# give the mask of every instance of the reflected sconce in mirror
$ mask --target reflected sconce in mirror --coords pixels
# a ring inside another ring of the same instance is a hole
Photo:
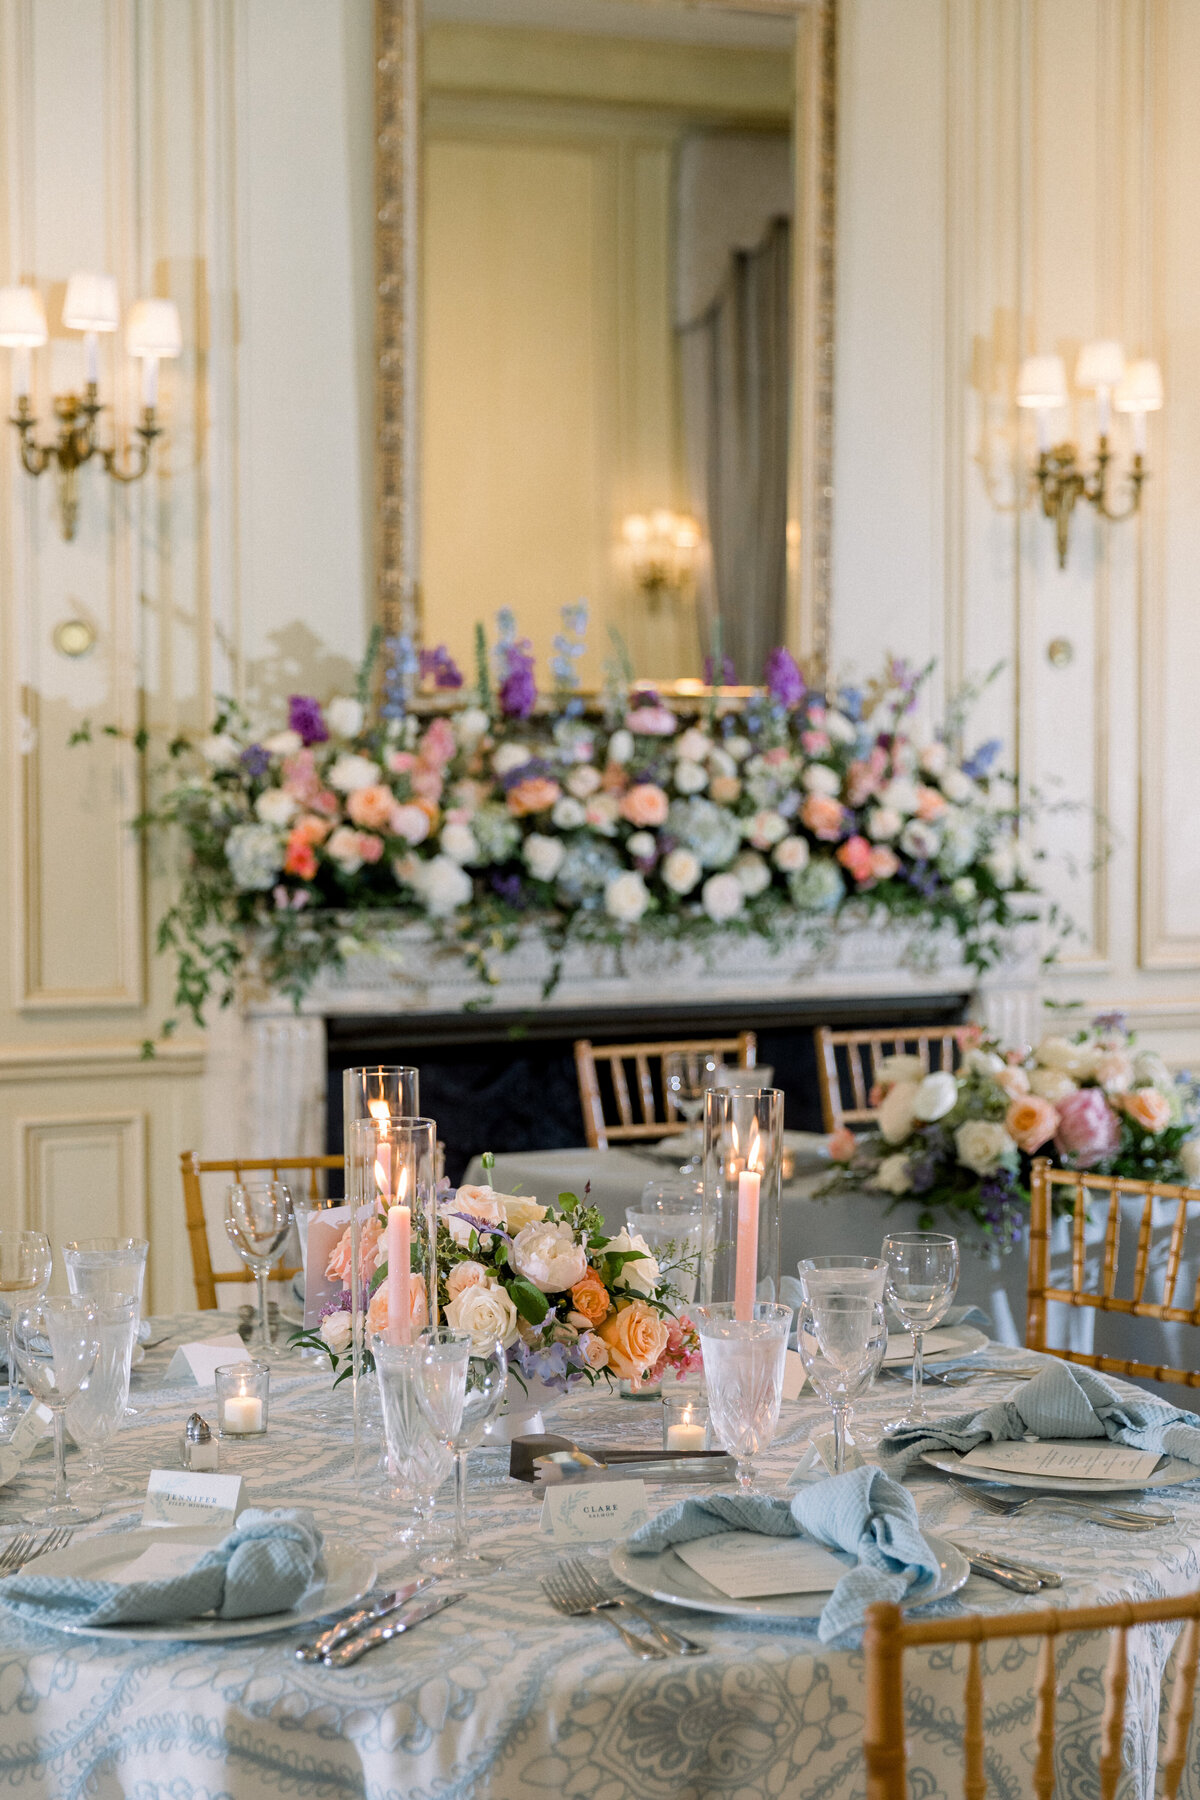
[[[647,515],[631,514],[622,523],[622,537],[627,548],[630,568],[635,585],[656,604],[666,597],[681,599],[689,593],[694,582],[696,557],[701,543],[700,527],[694,518],[660,509]]]
[[[84,380],[82,394],[72,391],[52,397],[57,438],[40,444],[36,440],[37,422],[31,399],[33,352],[48,343],[46,314],[38,291],[30,286],[0,287],[0,346],[12,350],[14,409],[9,419],[19,435],[21,465],[35,478],[53,466],[57,477],[59,514],[63,538],[74,539],[78,516],[78,468],[98,455],[107,474],[124,485],[140,480],[149,467],[153,442],[162,433],[157,418],[159,360],[179,356],[183,346],[178,308],[169,299],[141,299],[128,310],[125,338],[127,353],[142,362],[140,418],[135,428],[139,442],[120,453],[116,445],[106,449],[97,441],[96,424],[103,405],[99,398],[98,334],[118,331],[120,322],[117,283],[109,276],[77,271],[68,280],[63,308],[63,325],[83,334]]]
[[[1099,433],[1093,469],[1089,474],[1082,465],[1076,446],[1068,441],[1052,446],[1050,416],[1069,403],[1063,358],[1055,355],[1029,357],[1021,365],[1018,378],[1017,404],[1036,413],[1038,458],[1035,471],[1044,516],[1054,522],[1060,569],[1066,564],[1071,516],[1078,501],[1085,500],[1110,523],[1127,519],[1139,511],[1142,486],[1146,478],[1146,415],[1163,406],[1163,386],[1158,363],[1145,358],[1126,364],[1122,346],[1114,340],[1098,340],[1083,345],[1074,370],[1076,387],[1095,392]],[[1133,455],[1128,475],[1129,497],[1125,505],[1115,509],[1109,500],[1108,477],[1113,456],[1109,440],[1112,410],[1132,416]]]

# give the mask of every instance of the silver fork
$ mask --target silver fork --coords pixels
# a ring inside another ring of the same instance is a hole
[[[27,1532],[12,1540],[0,1557],[0,1573],[13,1573],[44,1554],[64,1548],[71,1540],[74,1534],[72,1528],[60,1527],[49,1530],[41,1543],[35,1542],[36,1533]]]
[[[690,1656],[708,1653],[706,1647],[659,1623],[635,1604],[605,1591],[582,1559],[572,1558],[560,1565],[560,1572],[581,1602],[589,1602],[597,1609],[616,1608],[631,1614],[649,1629],[658,1642],[671,1654]]]
[[[992,1494],[952,1476],[949,1483],[959,1495],[988,1511],[1001,1516],[1014,1517],[1038,1502],[1050,1510],[1078,1518],[1082,1517],[1108,1528],[1136,1532],[1145,1532],[1173,1522],[1173,1515],[1156,1517],[1070,1498],[1034,1493],[1027,1498],[1007,1499]]]
[[[25,1531],[14,1536],[0,1553],[0,1574],[11,1573],[18,1569],[31,1549],[35,1540],[32,1532]]]
[[[621,1638],[632,1652],[641,1660],[665,1659],[666,1651],[658,1645],[650,1643],[629,1631],[607,1611],[590,1604],[581,1603],[559,1568],[541,1578],[540,1584],[552,1606],[562,1614],[573,1617],[594,1616],[610,1626]]]

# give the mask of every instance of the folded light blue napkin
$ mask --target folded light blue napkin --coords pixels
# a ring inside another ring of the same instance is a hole
[[[986,1442],[1015,1441],[1031,1434],[1039,1438],[1104,1438],[1145,1451],[1169,1455],[1200,1464],[1200,1416],[1174,1407],[1146,1393],[1121,1394],[1093,1370],[1054,1360],[1009,1400],[926,1424],[887,1431],[879,1447],[879,1462],[891,1473],[903,1475],[926,1450],[947,1448],[964,1454]]]
[[[48,1614],[77,1624],[166,1623],[214,1613],[222,1619],[239,1619],[286,1611],[295,1605],[314,1577],[324,1572],[322,1535],[308,1509],[247,1510],[220,1544],[198,1554],[195,1565],[185,1573],[128,1583],[39,1572],[36,1560],[24,1570],[0,1580],[0,1598],[31,1619],[45,1619]]]
[[[866,1607],[877,1601],[899,1601],[917,1584],[937,1578],[941,1563],[920,1532],[915,1505],[910,1494],[876,1467],[867,1466],[824,1481],[796,1495],[791,1502],[753,1495],[717,1495],[678,1502],[638,1529],[629,1540],[629,1548],[639,1554],[657,1553],[667,1547],[738,1529],[778,1537],[806,1536],[830,1548],[849,1551],[859,1562],[839,1581],[819,1617],[818,1636],[824,1643],[862,1624]]]

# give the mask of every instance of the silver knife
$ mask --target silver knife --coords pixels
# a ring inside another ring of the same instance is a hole
[[[989,1552],[972,1551],[971,1554],[984,1555],[991,1561],[1004,1568],[1012,1570],[1020,1574],[1027,1574],[1037,1578],[1042,1586],[1050,1588],[1057,1588],[1062,1586],[1062,1575],[1024,1559],[1017,1560],[993,1551]]]
[[[976,1551],[965,1552],[971,1571],[1008,1589],[1026,1594],[1040,1592],[1044,1584],[1035,1577],[1021,1574],[996,1562]]]
[[[582,1485],[639,1479],[665,1483],[720,1483],[733,1475],[734,1459],[722,1456],[684,1462],[680,1458],[599,1465],[565,1467],[546,1459],[535,1459],[533,1484],[536,1492],[553,1485]]]
[[[414,1579],[370,1604],[341,1619],[312,1641],[301,1645],[295,1651],[296,1659],[306,1662],[320,1661],[329,1651],[356,1634],[369,1624],[403,1606],[432,1581],[433,1577],[423,1576]]]
[[[388,1617],[353,1639],[336,1647],[322,1659],[326,1667],[337,1668],[349,1666],[373,1649],[399,1635],[465,1597],[462,1591],[438,1593],[395,1616]]]

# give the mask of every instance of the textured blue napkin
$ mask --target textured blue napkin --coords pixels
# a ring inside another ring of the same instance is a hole
[[[824,1643],[862,1624],[866,1607],[877,1601],[899,1601],[919,1583],[939,1576],[940,1560],[922,1536],[912,1496],[878,1468],[868,1466],[829,1479],[800,1493],[791,1502],[753,1495],[717,1495],[678,1502],[638,1529],[629,1540],[630,1549],[639,1554],[657,1553],[667,1547],[738,1529],[778,1537],[806,1536],[826,1546],[850,1552],[859,1562],[839,1581],[819,1617],[818,1636]]]
[[[0,1598],[33,1620],[51,1615],[77,1624],[170,1623],[213,1613],[222,1619],[239,1619],[286,1611],[294,1606],[315,1576],[323,1572],[322,1537],[311,1512],[305,1509],[247,1510],[220,1544],[198,1554],[195,1565],[186,1573],[159,1580],[125,1583],[39,1572],[36,1559],[27,1569],[0,1580]]]
[[[1095,1371],[1057,1361],[1050,1363],[1010,1399],[934,1422],[891,1430],[885,1434],[878,1451],[881,1464],[892,1473],[903,1475],[927,1449],[949,1449],[965,1454],[983,1443],[1020,1440],[1028,1433],[1044,1439],[1103,1438],[1149,1452],[1165,1454],[1200,1464],[1200,1417],[1142,1392],[1135,1396],[1119,1393]]]

